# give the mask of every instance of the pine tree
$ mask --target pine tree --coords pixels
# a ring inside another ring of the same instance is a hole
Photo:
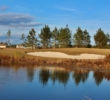
[[[59,32],[57,28],[55,26],[55,28],[52,32],[52,38],[54,42],[53,43],[55,49],[58,41],[58,36]]]
[[[26,42],[27,44],[31,45],[31,46],[33,50],[35,46],[37,41],[36,34],[36,32],[33,28],[30,32],[29,30],[29,33],[27,37]]]
[[[75,34],[73,36],[73,41],[75,46],[79,47],[83,46],[83,39],[84,37],[83,32],[80,27],[78,27]]]
[[[100,29],[102,28],[98,29],[98,30],[94,36],[94,41],[95,39],[96,46],[100,47],[104,47],[103,46],[107,45],[107,41],[108,39],[106,35],[103,30]]]
[[[69,28],[68,29],[68,24],[65,28],[61,28],[59,31],[58,40],[60,47],[68,47],[70,45],[71,41],[71,32]]]
[[[6,35],[6,38],[8,39],[7,43],[9,47],[11,43],[10,43],[11,31],[9,29]]]
[[[48,48],[50,43],[50,40],[52,35],[50,29],[48,25],[44,25],[46,26],[42,29],[41,28],[41,33],[39,34],[40,40],[41,38],[41,43],[42,43],[44,48]]]
[[[22,34],[20,39],[23,41],[23,45],[25,41],[25,37],[24,33]]]
[[[90,40],[91,37],[87,31],[88,30],[84,30],[83,33],[83,43],[84,47],[88,47],[89,46],[91,41]]]

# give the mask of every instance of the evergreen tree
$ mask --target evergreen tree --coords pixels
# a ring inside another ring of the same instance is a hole
[[[41,39],[41,43],[42,43],[44,48],[48,48],[49,46],[50,40],[52,35],[50,29],[48,25],[44,25],[46,26],[42,29],[41,30],[41,34],[40,32],[39,36]]]
[[[33,28],[30,32],[29,30],[29,33],[27,37],[26,42],[27,44],[31,45],[32,49],[35,47],[37,41],[36,34],[35,30]]]
[[[23,45],[25,41],[25,36],[26,35],[22,34],[20,39],[23,41]]]
[[[88,30],[84,30],[83,33],[83,43],[85,47],[88,47],[89,46],[91,41],[90,40],[91,37],[87,31]]]
[[[66,28],[61,28],[59,31],[58,38],[59,46],[62,47],[68,47],[70,45],[71,41],[71,32],[69,28],[68,29],[68,25],[67,24]]]
[[[106,35],[107,37],[107,41],[110,46],[110,34],[107,33]]]
[[[98,29],[98,30],[94,36],[94,41],[95,39],[96,46],[101,47],[106,46],[107,45],[107,41],[108,39],[106,35],[103,30],[100,29],[102,28]]]
[[[83,46],[83,44],[84,40],[83,42],[84,38],[83,32],[80,27],[78,27],[75,34],[73,36],[73,41],[75,45],[75,46],[79,47]]]
[[[8,39],[7,43],[9,47],[11,43],[10,43],[11,31],[9,29],[6,35],[6,38]]]
[[[56,48],[57,40],[58,42],[58,36],[59,32],[57,28],[55,26],[55,28],[52,32],[52,36],[54,43],[53,42],[54,48]]]

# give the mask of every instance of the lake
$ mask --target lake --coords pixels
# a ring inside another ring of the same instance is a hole
[[[61,67],[14,67],[16,66],[10,67],[5,67],[1,66],[0,69],[0,100],[110,100],[110,71],[92,71],[84,69],[75,69],[73,70],[65,69]]]

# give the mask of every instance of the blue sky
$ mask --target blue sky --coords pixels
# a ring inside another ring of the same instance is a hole
[[[57,28],[65,27],[67,23],[73,35],[75,33],[77,28],[79,27],[83,30],[87,29],[87,30],[91,36],[91,44],[94,44],[93,37],[97,30],[100,28],[106,33],[110,33],[110,0],[0,0],[0,42],[2,41],[6,41],[6,34],[9,29],[10,29],[12,33],[10,34],[12,35],[11,39],[11,43],[18,43],[22,42],[20,39],[22,33],[25,33],[23,34],[27,35],[29,31],[33,28],[38,32],[35,34],[39,34],[41,29],[42,28],[43,28],[46,23],[47,26],[48,24],[52,31],[56,25]]]

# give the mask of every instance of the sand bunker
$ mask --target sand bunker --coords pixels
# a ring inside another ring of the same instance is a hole
[[[64,53],[58,52],[29,52],[31,53],[27,53],[27,54],[35,56],[44,57],[57,58],[63,58],[76,59],[101,59],[105,58],[105,55],[89,54],[84,53],[86,54],[75,55],[68,55]]]

